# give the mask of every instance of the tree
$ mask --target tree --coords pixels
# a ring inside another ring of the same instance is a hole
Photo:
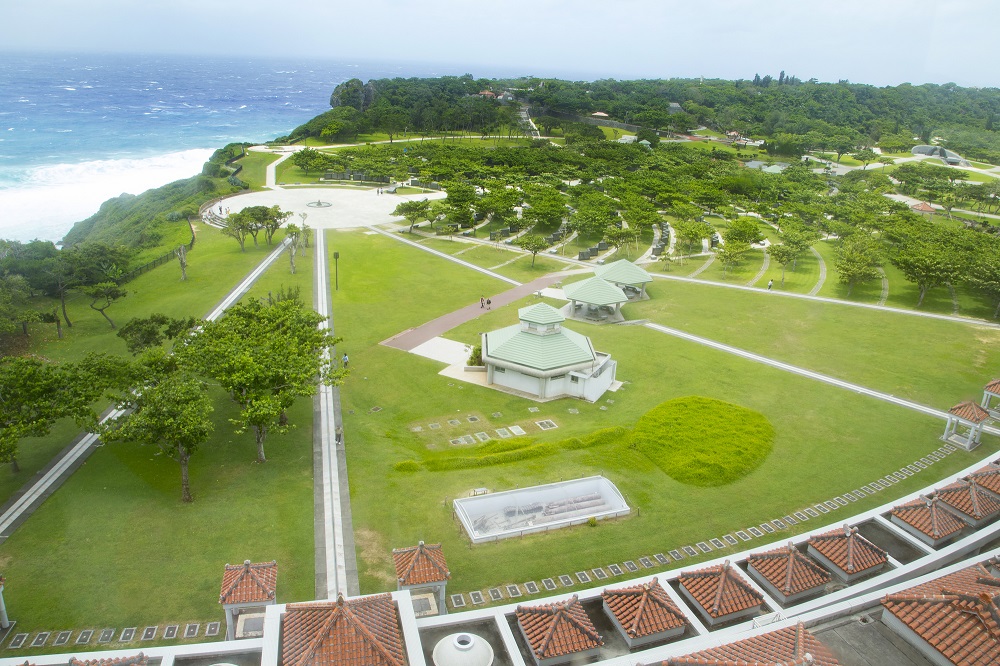
[[[242,215],[242,211],[228,215],[224,222],[221,230],[224,235],[236,239],[240,246],[241,251],[245,252],[245,240],[250,231],[250,227],[251,221],[248,216]]]
[[[985,237],[978,248],[973,253],[971,259],[972,265],[967,280],[972,287],[984,293],[996,304],[993,315],[995,319],[1000,317],[1000,239],[993,237]]]
[[[537,253],[548,247],[548,242],[541,236],[534,234],[526,234],[520,238],[518,244],[522,249],[532,254],[532,262],[531,266],[533,267]]]
[[[161,346],[166,339],[173,340],[194,328],[198,321],[193,317],[182,319],[172,318],[160,313],[154,313],[148,317],[131,319],[118,330],[117,336],[124,340],[130,353],[136,355],[148,349]]]
[[[111,357],[93,354],[80,364],[59,366],[35,357],[0,357],[0,462],[11,463],[14,472],[20,471],[17,464],[18,444],[23,437],[47,435],[55,421],[72,416],[81,427],[91,427],[97,420],[90,406],[106,389],[118,381],[120,365]]]
[[[878,154],[868,148],[865,148],[853,154],[852,157],[857,160],[863,163],[863,169],[866,169],[868,164],[878,159]]]
[[[116,329],[116,325],[106,313],[106,310],[117,301],[125,297],[129,293],[125,289],[113,281],[106,281],[84,288],[84,293],[91,298],[90,307],[100,313],[107,321],[112,329]]]
[[[788,264],[793,262],[797,254],[793,248],[784,244],[779,244],[775,245],[770,245],[767,249],[768,255],[781,266],[782,270],[780,287],[784,288],[785,271]]]
[[[176,249],[174,251],[175,256],[177,256],[181,270],[181,281],[186,281],[186,270],[188,263],[186,255],[187,250],[187,246],[182,244]]]
[[[215,379],[240,408],[239,418],[234,420],[239,432],[250,430],[254,433],[258,462],[265,462],[264,442],[270,431],[284,432],[288,427],[286,411],[297,398],[315,395],[318,381],[328,385],[339,383],[346,371],[337,369],[326,351],[340,340],[318,326],[323,318],[295,298],[266,302],[254,299],[233,306],[218,320],[203,324],[202,330],[176,352],[183,366]]]
[[[728,227],[722,234],[726,243],[735,242],[744,243],[748,245],[752,245],[757,244],[764,240],[764,236],[760,229],[759,225],[754,218],[745,218],[739,218],[729,223]]]
[[[421,220],[428,219],[430,207],[430,202],[426,199],[418,201],[414,200],[406,201],[399,203],[393,211],[392,215],[404,217],[410,224],[409,231],[411,234],[415,224]]]
[[[848,286],[847,296],[851,296],[854,286],[877,279],[881,276],[880,268],[883,264],[883,255],[880,243],[867,233],[857,233],[844,240],[837,253],[835,264],[839,281]]]
[[[716,249],[716,254],[718,258],[722,263],[724,268],[724,274],[728,274],[728,270],[740,264],[751,249],[749,244],[741,241],[728,242]]]
[[[524,215],[536,224],[550,228],[559,228],[568,213],[567,204],[568,198],[553,187],[545,185],[529,187],[527,199],[529,207],[524,211]]]
[[[714,232],[709,224],[690,220],[681,220],[674,223],[673,227],[677,240],[684,244],[686,254],[692,254],[695,244],[700,244],[704,240],[710,238]]]
[[[208,439],[214,429],[210,416],[213,409],[203,382],[180,373],[171,373],[152,382],[147,381],[141,390],[124,392],[118,404],[119,408],[125,410],[122,415],[105,423],[99,430],[103,439],[110,442],[130,442],[158,447],[161,453],[177,462],[181,471],[181,493],[183,502],[192,502],[188,469],[189,459]]]
[[[904,275],[907,280],[917,285],[919,290],[919,296],[916,308],[921,306],[927,293],[930,289],[948,282],[955,278],[957,268],[950,255],[951,248],[948,242],[940,242],[943,238],[909,236],[907,240],[897,246],[890,255],[890,260]]]
[[[605,229],[604,241],[617,249],[624,247],[631,243],[637,243],[639,236],[639,232],[638,228],[630,226],[620,228],[613,225]]]
[[[295,274],[296,270],[295,261],[295,257],[299,252],[304,250],[305,242],[305,234],[303,229],[294,224],[290,224],[286,226],[286,238],[289,239],[288,248],[288,252],[290,264],[290,273]]]

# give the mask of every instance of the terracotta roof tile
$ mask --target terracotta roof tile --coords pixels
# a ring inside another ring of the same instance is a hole
[[[661,666],[679,666],[693,664],[708,666],[788,666],[809,664],[813,666],[839,666],[839,662],[829,649],[800,624],[717,647],[704,650],[680,657],[671,658],[661,663]]]
[[[81,660],[74,657],[70,658],[68,662],[69,666],[146,666],[148,663],[148,657],[141,652],[136,655],[127,657],[108,658],[87,660]]]
[[[241,565],[232,565],[226,564],[220,594],[219,603],[226,604],[261,603],[275,600],[277,569],[276,561],[252,564],[247,560]]]
[[[823,568],[811,558],[797,550],[790,542],[786,547],[749,556],[747,562],[769,582],[786,596],[797,594],[829,583],[832,577],[830,573]]]
[[[402,666],[406,663],[403,642],[397,613],[390,594],[381,594],[347,600],[341,595],[336,602],[321,602],[289,604],[282,618],[281,665],[288,666]]]
[[[956,405],[949,410],[949,413],[962,419],[977,424],[988,420],[990,416],[988,411],[973,401],[966,401]]]
[[[1000,465],[991,463],[970,474],[968,478],[975,481],[981,487],[1000,496]]]
[[[977,521],[995,516],[1000,510],[1000,501],[981,489],[976,479],[971,477],[966,478],[937,490],[937,495],[940,501],[959,512]]]
[[[842,529],[838,529],[810,538],[808,544],[844,571],[850,574],[858,573],[885,564],[888,560],[886,552],[858,534],[857,528],[851,528],[845,524]]]
[[[1000,395],[1000,378],[991,381],[984,387],[984,391]]]
[[[965,666],[997,665],[1000,652],[1000,580],[993,576],[980,564],[963,570],[896,594],[886,596],[882,602],[885,609],[951,662]]]
[[[763,604],[764,598],[732,568],[727,560],[724,564],[681,574],[678,581],[696,601],[711,616],[715,618],[750,609]]]
[[[595,648],[603,645],[603,640],[585,612],[575,594],[565,602],[531,606],[517,606],[515,613],[519,624],[527,639],[532,652],[539,660],[571,654]]]
[[[445,581],[450,578],[450,572],[442,552],[440,544],[426,545],[421,541],[418,546],[393,550],[392,554],[395,566],[397,579],[401,585],[418,585]]]
[[[631,587],[604,590],[602,596],[609,609],[628,634],[634,638],[646,636],[685,626],[687,621],[684,615],[673,602],[655,577],[649,583]]]
[[[935,540],[945,538],[962,530],[966,525],[963,521],[950,512],[940,507],[940,501],[936,496],[920,498],[893,508],[891,515],[931,538]]]

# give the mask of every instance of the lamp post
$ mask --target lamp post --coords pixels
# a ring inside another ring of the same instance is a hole
[[[335,290],[339,291],[339,257],[340,253],[336,251],[334,252],[335,266]]]

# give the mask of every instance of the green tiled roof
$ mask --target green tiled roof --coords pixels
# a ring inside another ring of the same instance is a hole
[[[594,305],[609,305],[626,302],[628,298],[620,288],[600,277],[593,277],[585,280],[567,285],[563,288],[566,298],[572,300]]]
[[[609,282],[621,284],[634,285],[647,283],[653,281],[648,272],[626,259],[622,259],[604,266],[600,266],[595,269],[595,275]]]
[[[565,317],[555,308],[545,303],[539,303],[534,305],[522,308],[518,310],[518,317],[522,321],[545,325],[559,323],[565,321]]]
[[[483,352],[485,356],[517,364],[544,371],[596,360],[596,356],[587,337],[573,331],[563,328],[559,332],[542,335],[523,331],[520,324],[485,333],[486,343]]]

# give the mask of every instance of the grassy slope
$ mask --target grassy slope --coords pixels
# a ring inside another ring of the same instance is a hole
[[[92,628],[220,619],[217,596],[224,563],[278,559],[280,568],[279,599],[305,599],[314,596],[313,518],[311,510],[313,493],[312,466],[311,400],[299,399],[290,412],[291,423],[298,425],[285,435],[271,434],[267,442],[268,464],[255,465],[255,447],[252,434],[235,435],[228,419],[235,417],[235,408],[223,393],[214,395],[216,429],[211,441],[191,458],[191,483],[196,502],[187,506],[179,501],[179,468],[173,461],[157,456],[152,449],[120,444],[101,447],[0,549],[0,559],[10,583],[5,591],[7,602],[18,609],[19,630],[30,631],[57,627]],[[234,241],[203,228],[196,253],[190,254],[189,282],[176,281],[176,266],[166,265],[138,279],[137,295],[122,310],[122,318],[157,311],[175,315],[206,313],[266,252],[265,248],[240,253]],[[298,272],[293,277],[283,256],[262,278],[249,294],[261,297],[282,287],[298,286],[306,303],[312,303],[312,253],[297,259]],[[98,331],[94,337],[39,345],[47,354],[77,358],[82,348],[120,345],[114,334]],[[61,426],[42,443],[56,451],[77,433],[70,423]]]

